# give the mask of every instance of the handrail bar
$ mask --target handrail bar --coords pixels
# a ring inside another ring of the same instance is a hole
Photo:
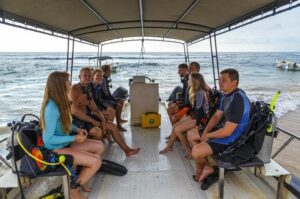
[[[277,127],[275,128],[282,132],[297,139],[298,140],[300,140],[300,136],[299,136],[294,133],[288,131],[279,127]]]
[[[298,140],[300,140],[300,137],[296,135],[293,133],[287,131],[287,130],[277,127],[276,128],[277,130],[286,134],[290,136],[291,136],[285,143],[281,145],[281,146],[272,156],[273,159],[285,148],[296,138]]]

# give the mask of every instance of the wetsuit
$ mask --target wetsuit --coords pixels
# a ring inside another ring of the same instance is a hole
[[[236,90],[226,95],[222,96],[220,105],[219,110],[223,112],[224,112],[225,117],[226,121],[229,121],[237,124],[237,127],[236,127],[231,135],[227,137],[221,138],[212,139],[208,141],[208,143],[215,154],[223,151],[240,137],[246,130],[249,124],[250,118],[250,102],[248,98],[245,93],[241,90],[240,89],[236,89]]]
[[[102,89],[100,84],[96,85],[92,84],[91,85],[93,97],[93,101],[94,100],[97,106],[100,110],[106,110],[107,108],[102,102],[101,89]]]
[[[113,107],[115,109],[118,102],[112,95],[109,88],[109,78],[105,75],[103,75],[103,78],[101,84],[101,90],[102,104],[103,102],[104,106],[109,107]]]

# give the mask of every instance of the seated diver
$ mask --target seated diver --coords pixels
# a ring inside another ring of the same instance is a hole
[[[219,84],[220,88],[224,93],[221,99],[220,107],[214,114],[207,125],[203,132],[201,136],[201,143],[195,145],[192,149],[192,156],[195,161],[196,165],[196,171],[195,180],[201,182],[208,176],[214,172],[214,169],[208,165],[207,157],[213,154],[217,154],[225,150],[243,134],[246,130],[248,126],[250,118],[250,102],[248,98],[244,92],[238,88],[239,79],[239,75],[237,70],[233,69],[226,69],[222,71],[221,70]],[[224,116],[226,120],[225,126],[217,130],[213,130],[221,120]]]
[[[73,123],[78,126],[87,130],[90,134],[98,139],[102,139],[104,134],[108,131],[116,142],[123,150],[125,152],[126,156],[130,156],[135,154],[139,152],[140,148],[136,148],[134,149],[129,147],[125,142],[122,136],[115,125],[110,121],[106,121],[106,120],[101,112],[97,107],[92,97],[92,93],[90,89],[89,85],[91,81],[91,71],[89,67],[85,67],[80,70],[79,79],[80,77],[80,82],[76,84],[71,87],[70,96],[72,102],[71,109],[73,116]],[[92,131],[94,130],[97,132],[96,134]]]
[[[103,73],[101,69],[94,69],[92,73],[92,80],[91,87],[92,89],[93,99],[95,102],[98,108],[103,114],[106,119],[113,122],[115,117],[115,109],[111,108],[113,107],[105,106],[102,102],[103,100],[101,96],[101,82],[103,78]]]
[[[183,63],[178,66],[178,73],[181,79],[182,85],[183,83],[181,97],[179,99],[169,102],[168,105],[167,111],[170,121],[172,121],[172,117],[176,111],[177,106],[181,101],[181,103],[185,101],[187,89],[188,87],[188,81],[189,77],[188,70],[188,65],[184,63]]]
[[[103,75],[103,79],[101,82],[101,89],[102,103],[107,107],[113,107],[116,111],[116,120],[118,129],[122,131],[128,131],[120,125],[123,123],[127,122],[127,120],[121,119],[121,115],[125,101],[125,99],[115,99],[111,93],[110,90],[109,85],[111,73],[111,69],[110,65],[103,65],[102,67]]]
[[[100,167],[102,163],[101,156],[104,150],[104,144],[99,141],[87,139],[87,134],[86,130],[77,127],[71,123],[71,109],[68,97],[68,93],[70,89],[71,84],[69,81],[69,74],[65,72],[52,72],[49,76],[46,84],[44,97],[41,109],[41,125],[43,141],[46,148],[60,154],[67,154],[73,156],[73,164],[76,165],[83,166],[76,181],[83,189],[83,190],[88,192],[92,190],[85,185],[94,175]],[[79,190],[79,189],[72,187],[70,193],[70,199],[84,199]],[[71,135],[70,132],[76,132],[76,135]]]
[[[168,114],[172,125],[179,121],[182,117],[186,115],[186,107],[188,107],[190,106],[189,97],[189,87],[186,85],[184,86],[186,90],[184,94],[185,95],[183,99],[179,101],[173,102],[175,103],[170,103],[167,109]],[[191,62],[189,65],[187,70],[188,74],[189,75],[193,73],[199,73],[200,71],[200,64],[197,62]],[[187,84],[188,78],[184,79],[186,80],[185,84]],[[169,139],[169,136],[166,138]],[[184,72],[186,72],[185,70],[184,68]]]
[[[185,157],[190,159],[192,150],[190,146],[184,133],[193,128],[197,126],[197,127],[201,126],[203,128],[206,126],[208,118],[208,94],[209,90],[207,85],[203,77],[200,73],[191,73],[189,80],[189,95],[191,104],[190,109],[191,115],[184,118],[175,124],[173,127],[170,139],[167,145],[164,149],[159,152],[161,153],[165,153],[172,150],[174,143],[178,137],[186,151],[186,155]]]

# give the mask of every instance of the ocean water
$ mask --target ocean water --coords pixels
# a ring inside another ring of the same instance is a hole
[[[4,129],[7,123],[13,120],[18,120],[23,114],[28,113],[39,114],[41,104],[46,80],[49,73],[53,71],[64,71],[66,67],[66,53],[0,53],[0,131]],[[293,60],[300,60],[300,53],[219,53],[220,70],[230,67],[236,68],[240,73],[240,88],[244,89],[251,100],[264,100],[269,102],[276,91],[280,90],[282,93],[278,100],[275,111],[278,117],[282,116],[289,111],[297,109],[300,105],[300,72],[286,71],[275,68],[275,59],[282,58]],[[103,55],[108,55],[114,57],[114,62],[118,62],[120,67],[117,73],[112,74],[112,80],[113,90],[121,85],[128,88],[128,80],[134,75],[145,75],[154,79],[159,85],[161,99],[166,100],[173,88],[177,85],[181,85],[177,72],[177,65],[184,62],[183,53],[145,53],[144,59],[140,59],[140,53],[111,53]],[[198,61],[201,66],[201,73],[204,74],[206,81],[213,87],[213,79],[210,53],[190,53],[190,61]],[[89,63],[88,58],[95,55],[95,53],[75,53],[73,78],[73,82],[78,82],[78,72],[82,66],[94,66],[94,63]]]

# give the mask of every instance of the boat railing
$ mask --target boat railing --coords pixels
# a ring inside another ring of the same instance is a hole
[[[300,140],[300,136],[299,136],[294,133],[288,131],[288,130],[278,127],[275,128],[278,130],[278,131],[283,133],[291,137],[287,140],[287,141],[282,144],[282,145],[272,156],[273,159],[285,148],[295,139],[298,140]]]

